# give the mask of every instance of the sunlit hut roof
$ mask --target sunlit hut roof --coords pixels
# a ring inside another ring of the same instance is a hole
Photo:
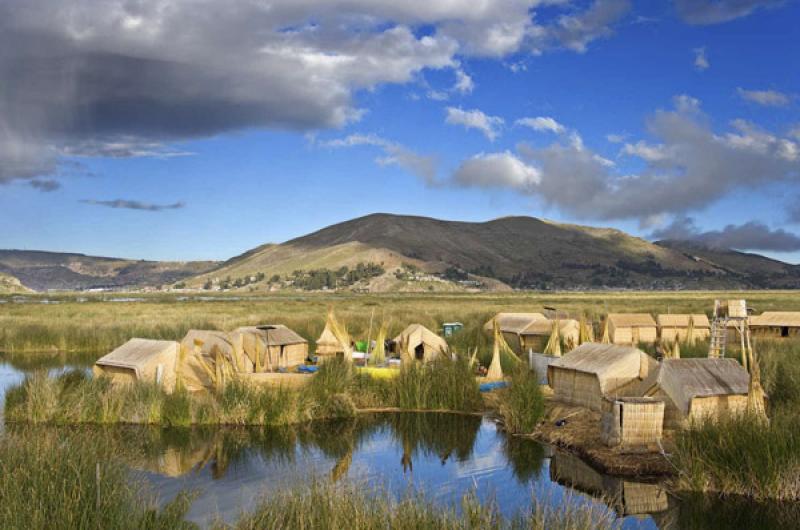
[[[673,328],[688,328],[690,317],[692,320],[693,326],[696,328],[710,328],[710,324],[708,318],[705,314],[661,314],[657,316],[657,322],[660,327]]]
[[[757,327],[800,327],[800,312],[784,312],[775,311],[771,312],[765,312],[760,315],[754,316],[750,318],[750,325]]]
[[[329,325],[327,323],[316,342],[317,346],[323,345],[328,346],[332,346],[339,347],[341,346],[339,341],[330,329]]]
[[[484,330],[488,331],[492,331],[495,320],[497,322],[501,332],[506,332],[518,334],[528,326],[536,321],[547,321],[546,317],[540,313],[504,313],[499,313],[484,325]]]
[[[210,353],[215,349],[222,353],[230,355],[233,349],[231,338],[228,333],[222,331],[210,330],[202,330],[190,329],[181,342],[183,346],[187,348],[191,351],[196,340],[202,342],[201,353]]]
[[[647,395],[659,387],[672,399],[675,404],[683,413],[688,414],[691,400],[697,397],[707,397],[731,395],[747,395],[749,386],[749,375],[734,358],[697,358],[695,359],[665,359],[660,365],[642,384],[642,394]]]
[[[134,370],[139,377],[141,369],[146,368],[149,363],[164,355],[177,355],[178,343],[174,341],[157,340],[134,338],[96,361],[96,365],[125,368]]]
[[[544,320],[536,320],[532,322],[519,333],[521,335],[537,335],[548,336],[552,333],[554,320],[546,319]],[[559,331],[563,333],[578,328],[579,322],[573,319],[559,319]]]
[[[270,325],[250,326],[237,328],[235,331],[241,333],[248,333],[257,335],[265,338],[266,343],[270,345],[287,345],[305,343],[308,341],[286,326],[278,324],[268,324]]]
[[[551,364],[549,368],[559,368],[597,375],[602,393],[606,393],[614,389],[620,380],[644,379],[650,375],[652,368],[657,365],[657,361],[636,347],[611,344],[591,343],[584,343]]]
[[[642,313],[625,313],[613,314],[614,313],[608,315],[608,321],[618,328],[631,327],[655,327],[656,323],[650,314]]]
[[[411,349],[420,344],[424,344],[430,347],[438,350],[443,353],[448,352],[448,344],[444,339],[432,331],[418,323],[410,325],[401,332],[394,340],[397,344],[406,344]]]

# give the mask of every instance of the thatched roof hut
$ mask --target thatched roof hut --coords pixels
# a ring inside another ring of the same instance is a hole
[[[756,316],[750,317],[749,321],[751,333],[754,337],[775,338],[796,338],[800,337],[800,312],[789,312],[769,311]]]
[[[171,392],[175,387],[176,375],[176,367],[180,345],[174,341],[155,340],[134,338],[97,360],[93,368],[94,376],[109,376],[115,384],[128,384],[138,381],[153,382],[162,386],[167,392]]]
[[[541,313],[523,313],[501,312],[485,323],[484,328],[484,332],[493,333],[495,321],[496,322],[505,341],[515,353],[522,353],[528,350],[523,344],[520,333],[536,321],[549,322],[547,318]],[[535,351],[541,351],[541,349],[535,349]]]
[[[548,383],[554,390],[555,398],[566,403],[585,407],[594,410],[601,411],[604,397],[629,396],[634,394],[643,380],[650,375],[658,364],[656,360],[637,348],[610,344],[585,343],[548,366]]]
[[[253,363],[255,372],[273,371],[282,368],[287,368],[303,364],[308,356],[308,341],[286,326],[278,324],[239,327],[231,334],[234,342],[241,341],[243,350],[247,358]]]
[[[704,314],[661,314],[657,316],[657,323],[662,341],[672,342],[681,341],[686,341],[689,337],[688,335],[691,327],[692,335],[692,340],[707,340],[710,334],[710,323],[708,317]]]
[[[441,356],[447,355],[449,351],[449,347],[446,341],[438,335],[420,324],[411,324],[396,337],[394,341],[398,346],[401,357],[406,355],[413,359],[429,362]]]
[[[193,329],[188,331],[186,335],[181,342],[182,353],[179,361],[179,378],[183,386],[190,391],[195,391],[212,388],[215,386],[208,373],[208,369],[215,373],[217,361],[223,362],[222,357],[237,373],[252,373],[254,369],[254,364],[244,353],[240,335],[235,335],[227,332],[214,330],[197,330]],[[205,368],[200,364],[205,364]]]
[[[708,417],[714,418],[731,413],[738,413],[746,410],[750,376],[735,359],[727,358],[696,358],[694,359],[665,359],[642,384],[640,394],[644,396],[662,398],[665,403],[664,420],[665,428],[676,428],[684,425],[690,421],[701,421]]]
[[[607,317],[609,336],[612,343],[617,344],[635,345],[639,343],[654,343],[657,339],[657,328],[656,323],[650,314],[642,313],[611,313]]]
[[[325,327],[316,342],[315,354],[321,358],[334,357],[340,355],[344,355],[344,347],[332,331],[328,323],[326,323]]]
[[[558,322],[560,337],[563,343],[567,346],[567,350],[578,345],[580,334],[580,325],[578,321],[573,319],[545,320],[537,319],[524,328],[519,334],[520,338],[521,353],[529,351],[538,352],[543,352],[550,336],[553,332],[555,323]]]

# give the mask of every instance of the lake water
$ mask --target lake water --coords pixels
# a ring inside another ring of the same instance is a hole
[[[231,521],[271,490],[311,479],[351,480],[364,485],[365,489],[383,488],[397,496],[414,489],[439,502],[451,505],[472,490],[482,500],[494,499],[503,513],[510,515],[530,507],[533,498],[552,507],[564,503],[593,503],[600,509],[613,511],[625,528],[788,528],[784,517],[773,508],[711,499],[675,499],[659,484],[640,482],[601,475],[576,457],[537,442],[506,436],[488,419],[447,414],[393,413],[361,416],[348,421],[318,422],[303,427],[170,429],[130,426],[97,430],[97,436],[114,438],[132,446],[136,457],[127,462],[132,469],[140,470],[164,502],[174,497],[179,491],[188,489],[200,492],[187,517],[203,525],[216,516]],[[0,361],[0,400],[6,388],[21,381],[28,367]],[[64,368],[56,361],[45,369],[59,370]],[[607,506],[599,498],[611,499]]]

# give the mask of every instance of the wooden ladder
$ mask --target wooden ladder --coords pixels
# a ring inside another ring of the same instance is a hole
[[[728,323],[728,317],[720,317],[715,315],[712,325],[711,331],[708,358],[716,358],[725,357],[726,350]]]

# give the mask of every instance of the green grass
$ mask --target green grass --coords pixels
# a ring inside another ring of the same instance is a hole
[[[98,440],[90,434],[79,431],[64,433],[36,430],[26,430],[0,436],[0,528],[9,529],[79,528],[116,529],[170,529],[195,528],[182,521],[192,501],[192,495],[181,494],[172,502],[158,510],[155,500],[146,490],[142,481],[132,477],[118,456],[122,448]]]
[[[520,365],[512,371],[509,387],[499,392],[500,399],[499,412],[505,429],[512,433],[528,434],[532,432],[543,416],[545,411],[545,404],[544,397],[538,382],[538,375],[526,366]]]
[[[324,364],[306,388],[294,389],[283,387],[258,387],[234,380],[217,392],[189,394],[183,390],[168,394],[153,384],[139,383],[114,387],[108,379],[90,377],[82,370],[71,370],[57,376],[49,376],[45,371],[37,371],[26,377],[23,383],[6,391],[5,418],[10,422],[57,424],[106,424],[123,423],[180,426],[211,424],[234,425],[286,425],[314,420],[353,417],[359,408],[395,407],[410,410],[446,410],[460,412],[483,411],[483,403],[474,375],[465,360],[452,361],[446,359],[427,365],[415,364],[401,370],[396,378],[383,380],[356,373],[352,365],[342,360],[333,360]]]
[[[474,494],[466,494],[458,505],[446,506],[436,505],[421,494],[412,492],[397,500],[386,492],[362,485],[350,483],[339,485],[319,481],[307,486],[290,488],[273,493],[263,500],[252,513],[244,515],[233,525],[218,524],[216,529],[231,528],[238,530],[275,530],[289,528],[297,530],[315,530],[321,528],[360,530],[389,529],[396,530],[415,530],[532,529],[573,530],[615,528],[620,526],[609,511],[579,503],[564,502],[561,508],[549,509],[533,499],[531,508],[512,517],[503,517],[494,501],[480,502]]]

